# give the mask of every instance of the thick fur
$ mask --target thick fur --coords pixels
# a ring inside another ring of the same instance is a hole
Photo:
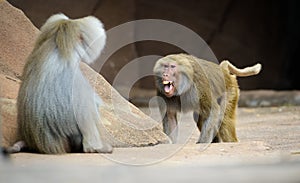
[[[237,142],[238,140],[235,127],[236,125],[236,112],[239,95],[239,89],[235,74],[242,76],[246,76],[258,74],[262,66],[258,65],[244,69],[238,69],[227,61],[222,62],[220,65],[194,57],[194,56],[183,54],[176,54],[174,55],[169,55],[158,60],[154,66],[155,84],[156,82],[158,96],[162,97],[164,102],[159,102],[159,106],[163,117],[163,123],[164,131],[175,143],[177,136],[177,112],[181,112],[194,111],[194,117],[197,123],[198,129],[201,131],[198,143],[223,142]],[[168,76],[168,80],[174,81],[174,93],[171,95],[165,92],[163,82],[165,76]],[[166,68],[168,64],[172,64],[176,66],[176,70],[171,72]]]
[[[17,121],[19,126],[19,132],[24,143],[17,142],[14,147],[18,149],[11,148],[11,152],[16,152],[26,146],[29,150],[41,153],[53,154],[72,152],[112,152],[112,147],[101,140],[97,125],[102,122],[97,109],[101,104],[101,100],[90,85],[80,70],[79,65],[80,61],[91,63],[98,57],[105,45],[106,35],[101,22],[93,16],[72,20],[62,14],[59,14],[51,16],[42,27],[34,48],[27,60],[22,77],[23,82],[20,87],[17,103],[18,113]]]

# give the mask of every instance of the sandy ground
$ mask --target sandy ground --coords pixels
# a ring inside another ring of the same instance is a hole
[[[192,119],[191,114],[181,116],[180,128],[178,144],[164,144],[150,147],[136,148],[115,148],[113,154],[82,154],[48,155],[25,153],[13,154],[8,161],[2,161],[0,169],[0,182],[52,182],[56,181],[69,182],[97,181],[98,182],[163,182],[167,181],[186,182],[287,182],[300,182],[300,107],[290,107],[261,108],[239,108],[238,115],[237,131],[240,142],[236,143],[201,144],[195,144],[199,134]],[[143,108],[143,110],[155,119],[159,119],[156,108],[151,109]]]

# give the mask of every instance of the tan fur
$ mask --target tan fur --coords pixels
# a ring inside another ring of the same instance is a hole
[[[220,67],[221,67],[228,70],[233,74],[241,77],[245,77],[255,75],[259,73],[261,69],[261,64],[259,64],[259,63],[253,66],[244,68],[243,69],[239,69],[237,68],[228,61],[226,60],[221,62]]]
[[[175,143],[177,136],[177,125],[176,112],[169,112],[172,111],[179,111],[186,112],[192,110],[198,114],[197,126],[201,133],[198,141],[199,143],[220,142],[237,142],[238,140],[235,127],[236,125],[236,112],[239,95],[239,90],[236,78],[236,75],[241,76],[248,76],[258,74],[261,68],[260,63],[255,66],[242,69],[237,68],[227,61],[223,61],[220,65],[194,57],[194,56],[183,54],[176,54],[172,55],[169,55],[158,60],[155,65],[153,70],[155,75],[158,95],[163,98],[166,104],[166,109],[163,104],[159,105],[162,112],[164,130]],[[174,81],[174,92],[166,96],[164,89],[165,85],[161,84],[162,80],[167,80]],[[171,69],[167,66],[171,64],[176,65],[176,69]],[[184,83],[180,82],[184,79]],[[168,112],[163,114],[165,110]]]

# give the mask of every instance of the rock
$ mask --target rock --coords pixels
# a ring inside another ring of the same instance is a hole
[[[0,44],[0,52],[1,50],[0,59],[0,73],[5,74],[14,78],[19,77],[22,72],[23,66],[26,58],[29,54],[32,49],[33,45],[33,41],[34,41],[38,33],[38,29],[32,25],[31,21],[25,16],[23,12],[9,4],[9,3],[3,0],[0,4],[0,39],[1,37]]]
[[[102,129],[102,134],[105,134],[105,138],[109,141],[115,146],[141,146],[154,145],[160,143],[168,143],[169,140],[162,131],[161,126],[156,122],[142,112],[136,107],[123,98],[101,75],[97,73],[84,63],[81,64],[81,69],[90,82],[102,99],[106,105],[106,106],[100,109],[102,115],[105,119],[104,126]]]
[[[1,120],[1,133],[0,133],[2,136],[2,145],[5,147],[10,145],[16,142],[18,136],[17,131],[17,118],[16,99],[14,99],[0,98],[0,102]]]
[[[16,99],[18,94],[19,86],[19,85],[21,82],[22,81],[17,78],[9,76],[10,75],[2,74],[0,72],[0,96],[1,98]]]
[[[239,105],[239,106],[244,107],[263,107],[282,106],[299,106],[300,104],[300,91],[284,91],[264,90],[251,90],[249,91],[242,91],[240,96]]]
[[[3,146],[8,146],[17,140],[16,107],[16,100],[18,89],[20,82],[18,78],[20,76],[25,63],[25,59],[33,48],[34,41],[39,31],[35,28],[25,15],[19,10],[10,5],[7,1],[0,1],[0,21],[1,25],[0,30],[0,59],[1,63],[0,68],[0,84],[2,91],[0,103],[1,107]],[[153,120],[119,95],[117,91],[100,75],[94,71],[86,64],[82,63],[81,67],[84,73],[97,92],[102,98],[105,104],[100,110],[101,114],[105,122],[101,125],[101,134],[116,147],[130,147],[134,146],[138,147],[142,146],[153,145],[161,143],[170,143],[169,139],[163,132],[160,124]]]

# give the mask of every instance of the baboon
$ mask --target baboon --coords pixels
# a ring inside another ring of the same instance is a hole
[[[235,128],[236,112],[239,95],[239,89],[236,76],[248,76],[258,74],[261,69],[261,64],[256,64],[255,66],[239,69],[234,66],[228,61],[224,61],[219,65],[215,63],[203,60],[187,54],[173,54],[162,58],[157,61],[153,69],[157,91],[157,95],[163,99],[158,101],[161,114],[163,118],[163,130],[171,139],[175,143],[177,139],[178,128],[177,125],[177,112],[181,112],[194,111],[194,118],[197,123],[197,126],[200,132],[200,136],[197,143],[226,142],[238,142]]]
[[[18,113],[17,118],[20,140],[11,147],[6,150],[10,153],[22,151],[25,148],[30,151],[49,154],[56,154],[73,152],[102,153],[112,153],[112,146],[101,139],[98,126],[101,122],[101,118],[98,111],[98,107],[103,104],[100,97],[96,94],[92,87],[82,73],[79,67],[80,61],[91,63],[99,56],[105,45],[106,39],[106,34],[102,23],[97,18],[90,16],[78,19],[70,19],[63,14],[57,14],[50,17],[42,27],[32,52],[27,59],[22,76],[22,82],[18,93],[17,104]]]

